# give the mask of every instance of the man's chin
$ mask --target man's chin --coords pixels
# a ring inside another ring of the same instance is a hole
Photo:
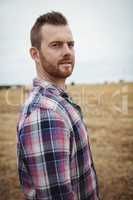
[[[58,74],[58,78],[65,79],[68,77],[72,74],[72,71],[73,70],[62,73]]]
[[[65,77],[69,77],[72,73],[73,71],[72,67],[70,68],[65,70],[64,75]]]
[[[61,64],[60,66],[59,64],[60,71],[62,71],[62,73],[66,74],[64,73],[69,74],[70,74],[70,76],[73,70],[73,68],[72,64]]]

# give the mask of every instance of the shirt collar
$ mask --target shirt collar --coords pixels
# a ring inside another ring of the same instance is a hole
[[[52,90],[55,95],[60,95],[65,98],[68,98],[69,97],[66,91],[65,92],[62,88],[58,87],[50,82],[36,78],[34,79],[33,80],[33,87],[35,87],[39,86],[43,88],[48,88]]]
[[[80,106],[74,103],[73,101],[69,96],[66,91],[65,91],[61,88],[58,87],[51,83],[47,81],[42,80],[35,78],[33,81],[33,87],[37,87],[38,86],[46,89],[46,88],[51,91],[52,91],[53,95],[59,95],[65,99],[67,101],[77,110],[78,110],[78,111],[80,115],[82,119],[83,117],[82,112]]]

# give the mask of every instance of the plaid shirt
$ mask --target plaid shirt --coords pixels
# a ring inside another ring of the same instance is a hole
[[[18,152],[18,166],[20,181],[26,199],[31,200],[99,200],[98,193],[97,178],[93,163],[90,149],[87,137],[87,131],[83,122],[83,120],[80,114],[80,107],[71,101],[66,92],[46,82],[35,79],[34,82],[34,86],[22,110],[17,128],[18,134],[17,148]]]

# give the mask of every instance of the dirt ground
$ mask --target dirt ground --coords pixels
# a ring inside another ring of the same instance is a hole
[[[99,185],[101,200],[133,200],[133,83],[123,83],[121,84],[91,85],[76,85],[67,87],[69,92],[75,101],[81,105],[85,118],[88,129],[93,156],[99,181]],[[26,96],[26,90],[22,88],[18,89],[14,88],[9,90],[0,90],[0,200],[22,200],[23,196],[20,190],[17,171],[16,146],[16,124],[20,107]]]

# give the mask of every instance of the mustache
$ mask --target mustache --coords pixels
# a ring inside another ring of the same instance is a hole
[[[72,62],[73,62],[71,58],[69,58],[65,59],[67,58],[61,60],[57,63],[60,64],[66,64],[67,63],[72,64]]]

